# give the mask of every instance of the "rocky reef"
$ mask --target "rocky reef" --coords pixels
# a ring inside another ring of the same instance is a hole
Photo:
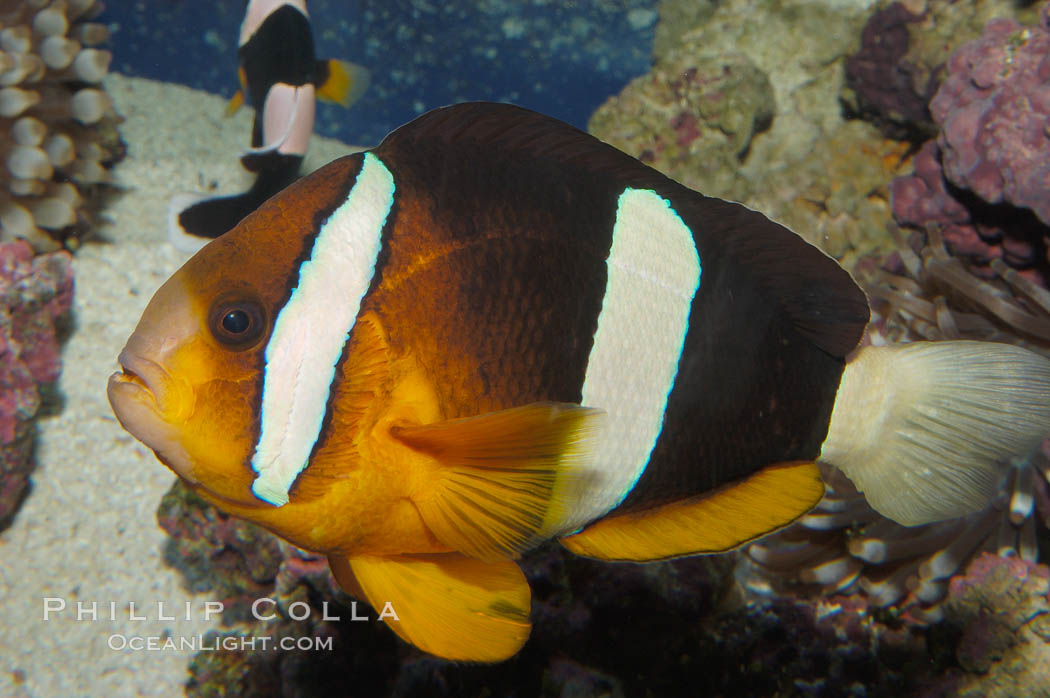
[[[846,61],[846,85],[841,95],[848,114],[874,122],[888,137],[919,142],[935,136],[937,128],[929,109],[929,103],[944,79],[946,64],[955,49],[978,37],[986,24],[993,19],[1011,17],[1023,20],[1035,20],[1035,12],[1023,4],[1008,0],[881,0],[861,31],[859,44]]]
[[[661,21],[656,30],[653,71],[632,82],[598,109],[589,123],[590,132],[691,187],[709,195],[738,201],[781,221],[847,264],[861,254],[888,247],[884,229],[891,220],[887,182],[906,168],[907,144],[884,137],[872,123],[845,119],[838,96],[845,86],[845,66],[867,17],[862,4],[789,1],[763,7],[761,23],[754,20],[754,4],[741,0],[707,4],[666,1],[660,5]]]
[[[1050,134],[1045,127],[1050,113],[1050,20],[1044,11],[1037,24],[1029,27],[1006,17],[990,22],[978,39],[964,45],[951,56],[944,81],[930,103],[930,113],[939,130],[935,139],[926,143],[915,159],[915,173],[892,182],[893,215],[900,224],[921,230],[930,223],[939,225],[950,251],[968,261],[982,278],[997,278],[991,260],[1001,260],[1028,279],[1047,288],[1050,277],[1050,264],[1047,257],[1050,225]]]
[[[32,452],[35,432],[33,420],[41,409],[43,394],[58,378],[60,367],[58,328],[64,324],[72,301],[73,281],[69,255],[63,251],[36,256],[25,242],[0,243],[0,528],[5,527],[15,513],[26,491],[33,466]]]
[[[965,574],[951,580],[951,595],[946,607],[946,629],[958,636],[955,653],[959,668],[946,677],[942,684],[954,695],[968,698],[985,697],[1004,698],[1011,696],[1050,694],[1050,570],[1045,566],[1018,559],[982,554],[971,563]]]
[[[227,625],[250,618],[250,603],[269,592],[282,560],[282,552],[277,539],[262,529],[217,510],[177,481],[162,500],[156,516],[160,525],[171,537],[164,551],[165,560],[183,572],[188,589],[195,592],[208,592],[214,598],[225,603],[223,620]]]
[[[110,180],[109,167],[123,155],[124,147],[116,131],[117,118],[100,83],[107,72],[112,54],[98,47],[109,39],[107,26],[91,21],[103,8],[97,0],[0,0],[0,162],[0,240],[25,239],[38,251],[55,250],[62,244],[73,246],[93,227],[92,218],[98,206],[99,187]]]

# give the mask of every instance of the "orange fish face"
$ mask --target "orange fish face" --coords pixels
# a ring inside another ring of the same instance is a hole
[[[203,249],[157,291],[119,358],[123,371],[112,376],[107,391],[117,417],[127,430],[155,450],[159,458],[181,477],[225,499],[244,504],[257,504],[250,490],[253,475],[249,463],[254,436],[262,350],[270,330],[270,314],[265,301],[265,291],[245,278],[248,269],[230,265],[234,242],[223,239]],[[210,269],[231,268],[232,274],[207,274]]]
[[[293,194],[270,201],[228,233],[201,249],[156,292],[119,358],[123,371],[110,377],[107,394],[119,420],[126,429],[155,451],[162,461],[190,483],[227,502],[249,507],[266,506],[250,489],[256,475],[250,462],[259,431],[259,413],[267,344],[278,308],[286,301],[308,237],[316,230],[316,211],[331,206],[341,193],[332,180],[353,179],[359,159],[349,157],[333,168],[327,187],[315,180],[292,185]]]

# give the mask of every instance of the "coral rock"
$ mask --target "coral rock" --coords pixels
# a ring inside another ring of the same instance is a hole
[[[24,242],[0,243],[0,527],[13,516],[26,488],[33,465],[31,454],[34,433],[33,419],[41,406],[41,389],[57,380],[60,368],[56,322],[68,313],[72,298],[73,282],[69,256],[62,252],[33,257],[33,252]]]
[[[273,587],[281,563],[282,553],[276,537],[261,528],[220,512],[191,491],[181,481],[177,481],[163,498],[157,513],[160,525],[172,537],[165,549],[165,560],[184,574],[187,587],[196,592],[210,591],[225,603],[223,622],[229,624],[247,619],[250,615],[250,604],[257,598],[265,596]]]
[[[849,110],[875,123],[887,136],[919,142],[936,135],[937,129],[927,105],[944,78],[946,63],[954,50],[963,44],[978,37],[987,22],[998,17],[1025,17],[1034,14],[1007,0],[884,0],[868,20],[861,34],[859,44],[846,63],[846,88],[843,92],[843,101]]]
[[[967,675],[958,679],[955,687],[956,695],[965,696],[1050,695],[1050,568],[1015,558],[1002,558],[986,554],[974,560],[964,575],[951,580],[951,599],[946,606],[946,621],[961,632],[956,649],[956,658]]]
[[[1001,260],[1031,281],[1047,288],[1050,277],[1050,133],[1045,125],[1050,117],[1050,33],[1045,13],[1042,26],[1025,28],[1012,19],[993,19],[980,39],[962,46],[952,57],[945,80],[930,104],[931,114],[942,129],[936,140],[926,143],[915,158],[915,173],[895,180],[891,186],[893,215],[899,223],[922,230],[932,222],[943,227],[943,236],[951,251],[973,264],[975,273],[985,279],[997,278],[992,263]]]
[[[937,87],[932,74],[921,75],[921,69],[905,58],[913,42],[908,26],[919,23],[923,17],[913,13],[900,3],[894,2],[874,14],[862,30],[860,50],[846,61],[847,82],[856,102],[853,108],[880,124],[889,135],[906,137],[910,130],[929,125],[930,120],[927,103]]]
[[[885,230],[891,220],[886,183],[906,161],[906,146],[884,138],[874,126],[858,120],[845,122],[838,97],[844,81],[843,63],[866,17],[861,3],[788,2],[763,7],[762,23],[753,21],[754,2],[730,0],[713,4],[667,0],[660,7],[659,46],[653,46],[658,59],[651,73],[635,80],[598,110],[589,124],[591,132],[690,187],[708,195],[738,201],[782,222],[839,260],[889,243]]]
[[[949,63],[947,77],[930,104],[931,113],[941,127],[938,143],[941,149],[945,175],[955,185],[971,191],[989,203],[1007,202],[1017,207],[1031,209],[1044,224],[1050,225],[1050,130],[1046,127],[1050,116],[1050,17],[1044,17],[1042,26],[1026,27],[1011,19],[998,19],[989,23],[980,39],[965,45],[953,55]]]
[[[734,172],[756,133],[769,125],[775,108],[772,88],[767,77],[744,55],[697,56],[692,51],[675,51],[655,66],[650,74],[637,78],[617,96],[612,97],[595,112],[589,123],[590,130],[611,144],[685,183],[695,175],[696,163],[704,163],[706,191],[731,185],[713,180],[721,174]]]

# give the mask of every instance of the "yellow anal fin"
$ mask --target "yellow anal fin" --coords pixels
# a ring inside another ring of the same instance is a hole
[[[592,452],[593,437],[604,412],[565,403],[536,403],[487,414],[417,427],[396,427],[390,433],[404,444],[438,461],[434,485],[413,500],[426,524],[440,541],[460,552],[482,560],[491,561],[514,557],[554,534],[571,503],[563,501],[577,479],[584,474]]]
[[[237,113],[244,103],[244,91],[238,90],[228,102],[225,108],[225,117],[231,117]]]
[[[498,662],[513,656],[527,640],[531,627],[529,620],[531,593],[526,578],[516,564],[510,561],[487,563],[455,553],[413,556],[329,558],[334,573],[344,590],[353,595],[362,595],[402,639],[433,655],[452,660],[483,662]]]
[[[348,107],[359,99],[370,83],[370,73],[367,68],[350,62],[336,59],[329,59],[325,62],[327,69],[327,77],[321,85],[317,85],[317,96],[323,100],[340,104],[344,107]]]
[[[790,524],[813,508],[824,495],[824,485],[815,463],[801,462],[770,466],[733,485],[709,494],[663,505],[653,509],[629,513],[600,520],[576,534],[560,539],[564,546],[576,554],[606,560],[644,562],[698,554],[724,552]]]

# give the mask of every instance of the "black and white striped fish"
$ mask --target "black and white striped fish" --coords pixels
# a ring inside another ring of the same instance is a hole
[[[241,157],[242,166],[257,176],[249,190],[239,194],[203,198],[191,195],[178,195],[170,202],[169,239],[175,246],[188,251],[195,251],[209,241],[230,230],[246,215],[297,178],[313,131],[317,98],[349,106],[359,99],[368,86],[370,75],[364,67],[342,60],[316,58],[312,31],[305,0],[247,0],[238,42],[240,88],[227,106],[227,116],[235,113],[246,99],[255,110],[250,147]]]

